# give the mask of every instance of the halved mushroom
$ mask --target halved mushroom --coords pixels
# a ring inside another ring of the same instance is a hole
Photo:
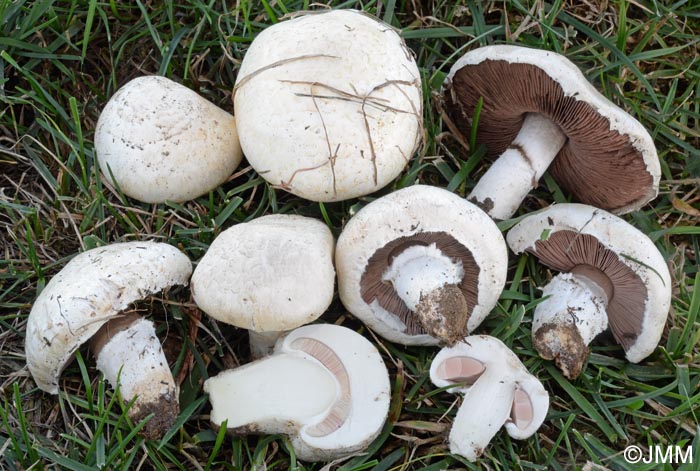
[[[447,391],[464,394],[464,398],[453,423],[449,438],[451,453],[458,454],[473,462],[479,457],[500,428],[504,425],[511,438],[524,439],[534,434],[544,421],[549,407],[549,395],[540,382],[530,374],[514,353],[497,338],[481,335],[467,337],[453,346],[444,348],[437,354],[431,365],[430,373],[431,381],[438,387],[455,386]]]
[[[258,34],[248,49],[238,72],[234,96],[234,105],[241,145],[248,161],[270,183],[301,197],[316,201],[340,201],[372,193],[385,186],[402,171],[422,141],[422,91],[420,74],[412,54],[395,28],[355,9],[310,13],[277,23]]]
[[[114,181],[127,196],[149,203],[160,203],[168,200],[178,202],[193,199],[213,189],[225,181],[241,161],[242,156],[234,117],[188,88],[162,76],[146,76],[133,79],[119,89],[110,99],[100,115],[95,132],[95,150],[100,167],[108,181]]]
[[[186,285],[192,270],[190,260],[176,248],[164,243],[146,242],[128,242],[113,244],[89,250],[76,256],[57,274],[52,278],[35,301],[27,321],[25,348],[28,367],[39,388],[52,394],[58,394],[58,379],[77,349],[91,338],[98,368],[114,388],[118,384],[125,403],[137,398],[128,412],[133,421],[139,421],[151,413],[155,414],[144,429],[144,435],[150,438],[157,438],[171,426],[179,413],[178,390],[151,322],[136,314],[122,314],[131,304],[149,295],[175,285]]]
[[[372,202],[359,211],[346,225],[338,240],[336,258],[340,299],[347,309],[383,337],[399,343],[428,345],[440,342],[452,343],[462,338],[477,327],[496,304],[505,283],[507,266],[507,250],[503,237],[494,222],[479,208],[449,191],[434,187],[417,185],[391,193]]]
[[[660,340],[670,307],[671,293],[671,278],[664,258],[646,235],[623,220],[601,209],[579,204],[558,204],[540,212],[528,216],[510,230],[507,236],[508,244],[515,253],[530,252],[551,269],[563,272],[552,279],[543,289],[543,295],[548,297],[536,307],[533,319],[533,339],[535,347],[543,358],[555,360],[566,377],[575,378],[580,374],[588,356],[588,344],[599,334],[609,327],[618,343],[623,346],[628,360],[637,363],[652,353]]]
[[[203,311],[219,321],[249,330],[251,349],[254,358],[265,356],[271,350],[282,331],[290,330],[313,321],[326,311],[333,298],[335,279],[335,271],[333,266],[334,238],[327,226],[319,220],[303,216],[279,214],[260,217],[250,222],[235,225],[219,234],[197,266],[192,277],[191,288],[194,300]]]
[[[468,133],[479,100],[483,98],[477,129],[477,141],[486,145],[490,158],[498,158],[481,178],[469,197],[496,219],[507,219],[514,213],[548,167],[553,177],[579,200],[618,213],[624,213],[637,209],[657,195],[660,176],[660,165],[652,138],[639,122],[600,94],[586,79],[578,68],[563,56],[553,52],[509,45],[493,45],[479,48],[469,52],[455,63],[446,79],[444,95],[449,115],[461,132]]]
[[[223,372],[205,382],[204,389],[209,395],[212,404],[211,421],[216,427],[227,421],[227,428],[235,434],[268,434],[281,433],[289,436],[297,457],[306,461],[331,460],[357,452],[367,447],[379,433],[387,417],[390,395],[388,372],[376,348],[366,339],[352,330],[336,325],[318,324],[301,327],[292,331],[278,341],[272,355],[232,370]]]

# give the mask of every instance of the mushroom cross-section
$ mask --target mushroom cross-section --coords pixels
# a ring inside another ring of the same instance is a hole
[[[637,209],[657,195],[660,176],[660,165],[652,138],[639,122],[600,94],[586,79],[578,68],[564,56],[548,51],[505,45],[497,45],[479,48],[469,52],[455,63],[446,79],[444,95],[448,113],[461,132],[468,133],[480,99],[484,101],[478,116],[477,141],[486,145],[489,157],[497,159],[476,185],[469,198],[485,209],[493,218],[504,219],[511,217],[548,167],[553,177],[580,201],[618,213],[624,213]]]
[[[146,76],[133,79],[118,90],[110,99],[100,115],[95,132],[95,149],[100,168],[109,182],[114,181],[127,196],[149,203],[161,203],[167,200],[181,202],[195,198],[213,189],[225,181],[241,161],[242,156],[234,117],[188,88],[162,76]]]
[[[435,344],[439,342],[453,343],[477,327],[496,304],[505,283],[507,266],[507,250],[503,237],[494,222],[479,208],[449,191],[435,187],[416,185],[386,195],[365,206],[346,225],[338,240],[336,258],[340,299],[347,309],[383,337],[404,344]]]
[[[540,382],[530,374],[514,353],[496,337],[480,335],[467,337],[453,346],[444,348],[434,358],[430,370],[431,381],[438,387],[455,386],[448,391],[464,394],[464,398],[455,418],[450,433],[450,451],[473,461],[479,457],[500,428],[504,426],[510,436],[516,439],[524,439],[533,435],[544,421],[549,405],[549,395]]]
[[[290,330],[313,321],[326,311],[333,298],[335,279],[335,271],[333,265],[334,238],[327,226],[318,220],[307,217],[280,214],[260,217],[250,222],[235,225],[219,234],[197,266],[191,280],[191,288],[194,300],[201,309],[216,320],[250,330],[251,351],[254,357],[265,356],[273,346],[281,331]]]
[[[546,299],[537,305],[533,319],[533,342],[542,358],[554,359],[567,377],[574,378],[580,374],[588,355],[588,344],[599,334],[609,327],[615,339],[625,349],[627,360],[636,363],[651,354],[660,340],[670,307],[671,293],[671,278],[664,258],[647,236],[620,218],[600,209],[580,204],[559,204],[528,216],[510,230],[507,236],[508,244],[515,253],[530,252],[547,266],[562,273],[554,277],[542,290]]]
[[[376,348],[366,339],[350,329],[336,325],[318,324],[297,328],[278,340],[272,355],[232,370],[223,372],[205,382],[204,389],[208,394],[212,405],[211,420],[216,427],[227,421],[227,428],[235,434],[268,434],[281,433],[289,436],[297,457],[306,461],[332,460],[360,451],[368,446],[380,432],[388,413],[390,394],[388,372]]]
[[[80,345],[92,339],[92,349],[97,361],[97,366],[114,388],[119,383],[122,398],[127,402],[136,399],[128,414],[135,421],[139,421],[151,413],[156,413],[144,428],[144,435],[154,439],[170,427],[179,413],[178,388],[174,381],[152,323],[138,315],[122,313],[134,302],[175,285],[186,285],[192,270],[190,260],[176,248],[164,243],[146,242],[128,242],[113,244],[85,251],[75,257],[49,281],[34,303],[27,322],[25,345],[27,365],[38,387],[52,394],[58,394],[58,378]]]
[[[340,201],[368,194],[385,186],[403,170],[423,139],[422,89],[419,71],[412,54],[395,28],[364,13],[352,9],[310,13],[277,23],[258,34],[248,49],[239,69],[234,94],[234,105],[241,145],[248,161],[267,181],[298,196],[315,201]]]

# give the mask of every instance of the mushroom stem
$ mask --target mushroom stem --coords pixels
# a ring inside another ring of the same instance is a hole
[[[227,427],[235,433],[290,433],[330,408],[338,395],[336,383],[332,375],[318,363],[290,354],[273,355],[233,370],[229,370],[207,380],[204,387],[209,396],[213,406],[211,418],[213,423],[220,424],[227,419]]]
[[[152,439],[159,437],[172,426],[179,413],[179,388],[175,383],[154,328],[153,323],[137,314],[130,314],[110,321],[103,326],[92,339],[91,347],[96,359],[96,366],[114,388],[118,383],[122,398],[126,402],[135,401],[129,411],[129,417],[135,422],[139,422],[149,415],[154,414],[145,426],[142,432],[145,437]]]
[[[408,248],[395,257],[383,276],[383,280],[392,283],[396,292],[410,310],[414,312],[427,333],[450,345],[467,335],[467,323],[469,316],[469,307],[465,298],[458,285],[462,278],[464,271],[461,263],[446,256],[433,245],[416,245]]]
[[[589,352],[588,346],[593,339],[608,327],[608,320],[606,310],[609,296],[605,288],[588,276],[572,272],[558,274],[543,289],[543,296],[549,297],[537,305],[533,318],[533,343],[541,357],[549,360],[553,359],[566,377],[572,379],[580,374]]]
[[[473,463],[481,455],[486,447],[499,430],[509,419],[513,405],[515,386],[513,380],[509,378],[509,368],[505,363],[486,370],[479,380],[467,389],[462,403],[454,420],[449,438],[451,452],[463,456]]]
[[[273,351],[277,340],[288,331],[269,331],[261,332],[250,330],[249,333],[249,340],[251,356],[254,360],[269,356]]]
[[[561,149],[567,137],[555,123],[538,113],[527,113],[520,130],[510,146],[491,166],[478,182],[467,199],[482,207],[492,218],[501,220],[510,218],[515,212],[529,192],[537,185],[539,180]]]

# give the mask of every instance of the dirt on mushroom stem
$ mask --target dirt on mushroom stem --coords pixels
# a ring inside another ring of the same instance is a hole
[[[415,312],[422,326],[428,334],[437,338],[449,346],[453,345],[464,338],[468,334],[467,323],[469,316],[469,306],[461,290],[457,285],[449,284],[421,296]]]
[[[557,365],[567,379],[573,379],[579,376],[589,355],[590,349],[588,348],[574,324],[552,324],[548,323],[541,326],[533,336],[533,344],[541,357],[547,360],[554,360]]]

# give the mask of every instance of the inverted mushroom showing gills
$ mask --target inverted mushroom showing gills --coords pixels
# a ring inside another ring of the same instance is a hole
[[[128,242],[113,244],[89,250],[77,255],[57,274],[51,279],[34,303],[27,322],[25,348],[28,367],[38,387],[52,394],[58,394],[58,378],[81,345],[90,340],[98,368],[113,387],[118,384],[125,403],[137,398],[128,412],[135,423],[153,412],[154,416],[146,425],[142,433],[149,438],[157,438],[171,426],[179,413],[178,390],[151,322],[134,313],[122,314],[131,304],[149,295],[175,285],[186,285],[192,270],[190,260],[176,248],[164,243],[146,242]]]
[[[479,208],[447,190],[428,186],[416,185],[389,194],[371,202],[349,220],[339,238],[336,249],[336,266],[341,301],[347,309],[379,334],[392,341],[408,345],[412,344],[429,345],[444,342],[450,344],[462,338],[477,327],[495,306],[505,283],[507,267],[507,250],[504,239],[494,222]]]
[[[419,71],[412,54],[395,28],[355,9],[309,13],[268,27],[257,36],[248,49],[239,69],[234,94],[234,105],[241,145],[250,164],[267,181],[298,196],[315,201],[340,201],[368,194],[385,186],[403,170],[422,140],[422,91]]]
[[[536,306],[533,319],[533,344],[544,359],[554,359],[566,377],[575,378],[580,374],[588,355],[588,346],[595,337],[609,327],[616,341],[623,347],[630,362],[637,363],[652,353],[660,340],[670,307],[671,293],[671,278],[664,258],[647,236],[623,220],[603,210],[580,204],[559,204],[525,218],[510,230],[507,236],[508,244],[515,253],[530,252],[547,266],[562,273],[554,277],[543,289],[543,295],[548,298]]]
[[[444,95],[449,115],[461,131],[468,134],[480,97],[484,101],[478,117],[477,141],[486,145],[489,157],[497,159],[478,182],[469,197],[496,219],[506,219],[513,215],[529,191],[534,187],[547,168],[560,185],[581,201],[620,214],[637,209],[657,195],[660,176],[660,165],[652,138],[639,122],[600,94],[585,78],[579,69],[565,57],[553,52],[515,46],[498,45],[479,48],[469,52],[455,63],[446,79]]]
[[[388,414],[390,391],[388,372],[376,348],[366,339],[352,330],[337,325],[309,325],[294,330],[278,341],[272,355],[208,379],[203,386],[212,403],[211,422],[218,427],[226,419],[228,429],[235,434],[285,434],[289,436],[297,457],[306,461],[332,460],[358,452],[367,447],[380,432]]]
[[[188,88],[162,76],[146,76],[133,79],[118,90],[110,99],[100,115],[95,132],[95,149],[100,168],[108,181],[114,181],[127,196],[149,203],[161,203],[167,200],[178,202],[193,199],[213,189],[225,181],[241,161],[242,156],[234,117]]]
[[[448,391],[464,394],[464,398],[455,418],[449,436],[451,453],[461,455],[473,462],[479,457],[500,428],[504,425],[511,438],[524,439],[533,435],[544,421],[549,407],[549,395],[540,382],[530,374],[514,353],[497,338],[482,335],[467,337],[453,346],[444,348],[434,358],[430,370],[431,381],[438,387],[455,386]]]
[[[191,288],[194,300],[203,311],[218,320],[250,331],[251,352],[256,359],[270,352],[281,332],[312,322],[325,312],[334,297],[335,271],[333,266],[334,238],[327,226],[319,220],[295,215],[268,215],[232,227],[219,234],[199,263],[192,277]]]

